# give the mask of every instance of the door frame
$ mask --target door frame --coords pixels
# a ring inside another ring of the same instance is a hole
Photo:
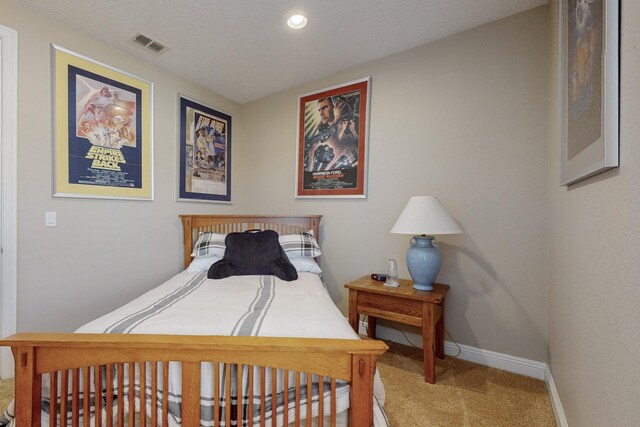
[[[17,328],[17,92],[18,76],[17,71],[18,33],[13,29],[0,25],[0,151],[1,155],[0,168],[0,189],[2,206],[0,216],[1,253],[0,258],[0,306],[2,311],[0,319],[0,336],[5,337],[16,332]],[[4,347],[0,351],[0,378],[14,377],[14,367],[12,355],[8,348]]]

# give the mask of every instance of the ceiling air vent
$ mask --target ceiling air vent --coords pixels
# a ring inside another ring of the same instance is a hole
[[[140,33],[136,33],[131,39],[131,41],[149,50],[158,55],[164,53],[169,47],[158,41],[148,36]]]

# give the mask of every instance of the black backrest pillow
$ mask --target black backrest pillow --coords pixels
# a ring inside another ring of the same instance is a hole
[[[208,273],[208,278],[217,279],[238,275],[273,275],[285,281],[292,281],[298,278],[297,271],[288,258],[278,239],[278,233],[272,230],[259,231],[254,229],[238,233],[229,233],[225,239],[226,248],[224,258],[210,266]]]

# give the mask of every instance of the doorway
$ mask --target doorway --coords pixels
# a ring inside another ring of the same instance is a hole
[[[16,332],[17,322],[17,81],[17,32],[10,28],[0,25],[0,185],[0,288],[0,334],[3,338]],[[0,378],[12,377],[14,373],[12,356],[9,348],[1,348],[0,353]]]

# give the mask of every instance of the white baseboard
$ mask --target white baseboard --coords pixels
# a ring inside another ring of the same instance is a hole
[[[547,364],[545,371],[545,380],[550,398],[552,406],[555,416],[557,425],[560,427],[568,427],[569,425],[564,412],[557,389],[556,388],[551,372]]]
[[[485,350],[467,345],[459,344],[460,350],[459,358],[468,361],[486,366],[503,370],[531,377],[545,381],[545,371],[547,367],[546,363],[540,362],[496,352]],[[383,326],[377,326],[376,331],[377,338],[388,340],[402,344],[408,344],[422,348],[422,336],[414,333],[408,332],[404,333],[396,329]],[[445,341],[445,355],[454,356],[458,354],[458,347],[453,343],[449,341]],[[366,322],[360,321],[360,333],[366,336]]]

